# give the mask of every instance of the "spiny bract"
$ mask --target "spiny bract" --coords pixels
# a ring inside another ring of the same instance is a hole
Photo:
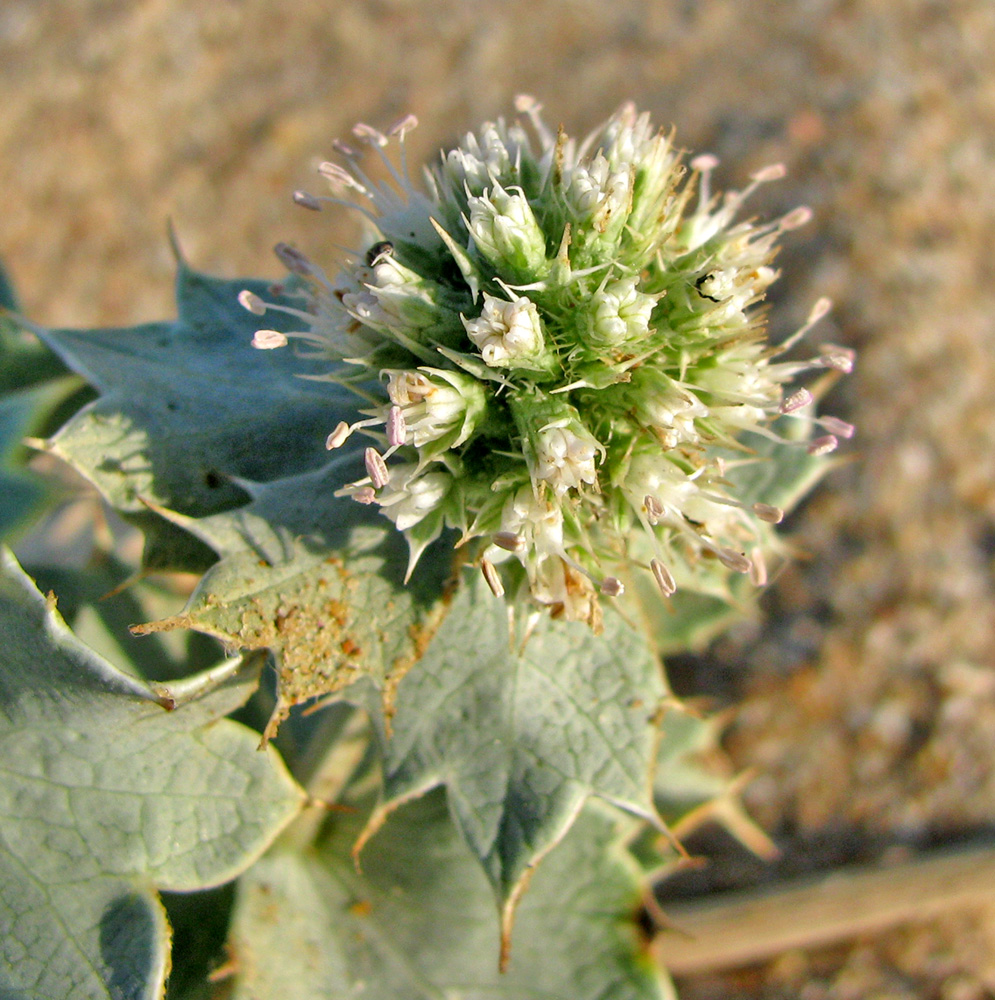
[[[306,300],[301,311],[273,305],[244,292],[241,303],[254,312],[283,308],[305,320],[298,333],[257,332],[256,347],[278,347],[297,337],[334,363],[328,377],[349,386],[371,404],[361,420],[334,428],[327,446],[337,448],[359,429],[375,442],[364,451],[367,475],[340,491],[361,503],[376,504],[408,538],[411,573],[424,549],[448,526],[460,532],[458,545],[480,537],[478,563],[494,593],[523,593],[558,615],[599,625],[599,595],[618,597],[632,572],[649,572],[665,596],[693,581],[704,560],[764,582],[764,552],[783,513],[775,506],[739,501],[727,476],[731,461],[751,462],[750,436],[759,435],[821,455],[853,430],[841,421],[823,417],[824,436],[796,446],[771,427],[780,418],[811,415],[811,393],[783,388],[800,370],[851,367],[852,353],[832,346],[805,362],[773,362],[828,310],[828,302],[817,302],[805,327],[777,349],[768,344],[755,306],[777,275],[771,266],[777,237],[810,218],[803,207],[763,226],[735,219],[744,199],[760,184],[784,175],[779,165],[758,172],[744,191],[718,196],[709,191],[714,158],[700,155],[685,168],[669,137],[628,105],[581,143],[547,130],[532,99],[520,98],[516,107],[532,123],[533,139],[520,124],[487,123],[425,172],[427,194],[413,185],[404,156],[404,136],[416,123],[409,115],[385,134],[363,124],[353,134],[380,154],[391,179],[377,184],[361,170],[358,149],[335,143],[347,166],[321,165],[335,197],[294,196],[307,209],[329,202],[357,206],[371,224],[367,247],[332,280],[300,252],[282,243],[276,249]],[[401,148],[397,164],[384,151],[393,137]]]

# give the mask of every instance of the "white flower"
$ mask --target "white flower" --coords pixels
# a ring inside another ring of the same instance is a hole
[[[648,335],[651,315],[657,299],[638,291],[638,278],[628,277],[607,283],[593,298],[594,311],[589,339],[593,346],[602,347],[619,345],[628,342],[637,343]]]
[[[482,127],[479,140],[472,132],[466,135],[461,146],[444,154],[441,172],[444,189],[459,191],[469,190],[473,195],[479,195],[486,188],[497,182],[506,182],[512,175],[521,159],[522,151],[528,149],[528,137],[519,126],[506,127],[502,120],[497,123],[487,123]]]
[[[631,187],[631,173],[628,168],[614,171],[604,156],[599,153],[589,166],[577,165],[570,170],[565,184],[564,199],[573,217],[580,219],[585,217],[592,218],[607,205],[615,215],[626,207]]]
[[[377,497],[377,501],[385,515],[393,521],[399,530],[406,531],[420,522],[444,500],[452,485],[452,476],[443,472],[431,472],[416,476],[417,468],[412,465],[401,465],[392,468],[388,482]]]
[[[520,538],[523,543],[520,550],[525,553],[524,560],[540,560],[550,556],[560,556],[564,554],[563,516],[559,504],[548,500],[537,498],[531,487],[523,486],[513,493],[505,502],[502,513],[501,528],[505,535]]]
[[[339,492],[379,506],[408,537],[412,565],[445,527],[458,530],[464,545],[479,537],[481,566],[494,593],[517,581],[514,559],[522,564],[532,599],[558,614],[597,626],[599,596],[621,597],[626,573],[643,572],[668,598],[678,585],[693,588],[704,563],[701,588],[714,596],[725,584],[722,567],[760,582],[782,510],[759,495],[740,499],[730,465],[750,462],[758,439],[823,455],[854,431],[846,422],[812,416],[812,394],[786,390],[787,383],[806,371],[850,370],[850,352],[830,346],[808,361],[774,361],[827,312],[827,302],[816,303],[805,326],[778,349],[764,341],[763,316],[753,310],[777,275],[772,265],[778,236],[806,222],[811,213],[801,208],[765,225],[737,220],[743,201],[756,186],[782,175],[780,166],[760,170],[745,189],[718,197],[709,188],[715,158],[697,157],[686,174],[671,138],[628,105],[581,143],[545,127],[535,101],[521,99],[516,107],[532,121],[532,138],[519,124],[486,124],[427,173],[428,195],[413,186],[402,152],[410,117],[385,133],[360,125],[353,133],[384,160],[390,180],[371,182],[353,148],[339,147],[349,166],[322,166],[338,197],[349,192],[374,230],[374,243],[331,282],[298,251],[282,246],[280,256],[305,292],[301,309],[243,294],[242,303],[257,316],[272,308],[302,319],[306,329],[277,335],[263,330],[255,340],[262,349],[296,337],[339,363],[329,377],[354,389],[370,404],[362,419],[333,428],[328,447],[343,447],[357,429],[374,439],[365,452],[368,475]],[[782,434],[787,420],[804,420],[829,432],[812,441]],[[384,151],[394,137],[403,143],[398,165]],[[299,203],[314,209],[320,200],[302,194]]]
[[[583,484],[595,484],[597,477],[594,459],[598,452],[598,443],[588,434],[580,434],[568,425],[548,425],[540,430],[537,436],[535,465],[533,472],[535,479],[549,483],[556,495],[561,496],[569,490],[578,488]]]
[[[467,198],[469,213],[466,223],[477,249],[498,272],[501,277],[514,282],[534,281],[548,271],[546,256],[546,238],[538,223],[528,200],[521,190],[506,190],[496,182],[486,193]]]
[[[479,383],[460,373],[428,368],[416,370],[388,371],[387,393],[392,404],[403,412],[406,433],[404,442],[420,449],[430,443],[450,435],[447,447],[458,447],[464,443],[475,428],[486,406],[486,397]]]
[[[479,317],[469,320],[464,318],[463,322],[467,335],[480,352],[486,364],[497,367],[504,366],[519,360],[534,358],[542,352],[544,343],[539,314],[535,304],[525,297],[519,297],[509,301],[503,300],[485,293],[483,309]]]
[[[673,378],[653,368],[643,366],[634,371],[630,382],[619,387],[617,393],[621,401],[630,406],[642,424],[653,431],[662,445],[669,450],[683,443],[699,441],[700,433],[696,421],[709,416],[709,408],[689,389],[679,386]]]

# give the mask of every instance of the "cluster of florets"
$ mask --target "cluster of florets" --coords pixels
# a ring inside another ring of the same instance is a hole
[[[305,290],[304,331],[288,334],[261,329],[253,343],[271,349],[298,337],[334,362],[329,377],[352,387],[371,404],[357,421],[332,429],[327,447],[339,448],[358,430],[368,436],[364,476],[340,491],[361,503],[377,505],[409,539],[412,571],[424,549],[447,528],[458,531],[458,546],[479,538],[476,558],[494,593],[521,592],[560,615],[597,624],[599,595],[617,597],[633,572],[649,572],[665,596],[692,582],[703,560],[762,583],[766,575],[763,553],[783,512],[773,505],[739,501],[728,477],[730,453],[751,462],[750,437],[758,435],[819,454],[831,451],[853,428],[830,417],[820,421],[826,434],[798,445],[779,431],[784,417],[811,416],[812,394],[784,388],[803,369],[850,369],[852,354],[831,345],[804,362],[775,362],[829,307],[820,300],[805,327],[777,349],[768,344],[755,307],[777,274],[771,265],[777,237],[809,219],[802,208],[761,227],[735,218],[754,187],[784,174],[779,166],[758,172],[745,190],[719,197],[710,193],[711,156],[692,158],[688,171],[672,141],[627,105],[581,144],[546,129],[532,100],[520,98],[517,108],[532,122],[533,139],[520,124],[488,123],[426,172],[427,194],[412,184],[404,157],[404,135],[416,122],[408,116],[385,134],[361,124],[353,134],[380,154],[391,178],[376,184],[360,168],[358,149],[336,143],[345,164],[322,164],[334,197],[294,196],[307,209],[353,199],[372,226],[368,247],[332,280],[299,252],[283,244],[276,251]],[[243,292],[242,303],[257,314],[275,306]],[[401,148],[397,164],[384,151],[393,138]]]

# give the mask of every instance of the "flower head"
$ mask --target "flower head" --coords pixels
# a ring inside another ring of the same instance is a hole
[[[600,599],[618,597],[633,573],[645,573],[668,598],[678,587],[693,587],[701,565],[764,582],[778,506],[738,495],[733,468],[759,463],[758,442],[826,454],[853,428],[834,418],[813,419],[809,390],[786,387],[807,369],[850,370],[853,355],[831,346],[809,361],[778,361],[829,308],[820,300],[803,329],[777,348],[767,343],[756,306],[777,274],[771,265],[779,235],[808,221],[805,208],[763,225],[737,220],[743,201],[755,187],[784,174],[778,166],[759,171],[744,190],[719,197],[710,191],[715,158],[699,155],[686,170],[670,138],[628,105],[580,143],[546,128],[536,102],[522,98],[517,107],[531,125],[488,123],[426,172],[426,190],[412,183],[402,141],[415,120],[409,116],[384,134],[363,124],[353,134],[383,159],[392,180],[377,185],[364,174],[356,148],[337,144],[346,165],[322,164],[336,203],[350,196],[372,226],[368,245],[332,280],[296,250],[283,246],[277,252],[305,290],[301,310],[267,304],[245,292],[242,304],[257,314],[279,308],[301,317],[304,329],[286,336],[262,329],[255,345],[269,349],[298,338],[329,359],[331,375],[373,402],[361,418],[332,430],[328,447],[340,447],[358,429],[376,442],[364,450],[367,475],[341,492],[379,507],[409,539],[413,564],[446,526],[459,532],[459,545],[479,539],[479,563],[494,593],[523,594],[564,617],[598,623]],[[830,433],[798,443],[782,427],[798,416]],[[323,200],[299,192],[298,201],[312,210]],[[394,139],[401,149],[396,163],[386,150]]]

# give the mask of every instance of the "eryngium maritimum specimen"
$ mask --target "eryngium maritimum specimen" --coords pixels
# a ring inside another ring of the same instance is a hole
[[[727,476],[731,453],[748,463],[758,436],[782,442],[778,422],[795,415],[811,421],[811,394],[784,386],[803,370],[851,367],[852,354],[830,346],[808,362],[775,362],[829,307],[817,302],[807,323],[789,342],[772,349],[755,306],[777,275],[771,264],[779,235],[808,221],[805,208],[763,225],[737,220],[741,204],[758,185],[784,174],[777,165],[758,172],[744,190],[720,197],[710,192],[711,156],[692,158],[689,171],[670,139],[628,105],[581,143],[547,130],[532,99],[521,98],[517,108],[531,122],[534,138],[519,124],[487,123],[425,172],[425,191],[413,184],[405,161],[404,136],[416,123],[408,116],[385,134],[363,124],[354,129],[355,138],[380,154],[390,176],[379,184],[362,171],[358,149],[336,143],[345,165],[321,165],[335,196],[323,199],[298,191],[296,201],[313,210],[328,202],[357,206],[370,223],[369,245],[333,279],[286,244],[276,249],[305,297],[298,334],[259,330],[254,345],[273,349],[296,337],[331,361],[329,377],[349,386],[371,404],[361,420],[332,429],[327,447],[338,448],[358,429],[375,442],[365,449],[366,475],[341,491],[360,503],[377,504],[408,538],[412,568],[445,526],[460,532],[459,545],[479,538],[479,565],[495,593],[525,593],[555,614],[597,624],[599,595],[617,597],[632,572],[648,572],[665,596],[692,579],[705,560],[761,581],[778,507],[739,501]],[[853,428],[824,417],[825,435],[799,446],[821,455]],[[245,292],[241,302],[254,313],[276,308]],[[396,163],[387,152],[392,139],[400,147]]]

